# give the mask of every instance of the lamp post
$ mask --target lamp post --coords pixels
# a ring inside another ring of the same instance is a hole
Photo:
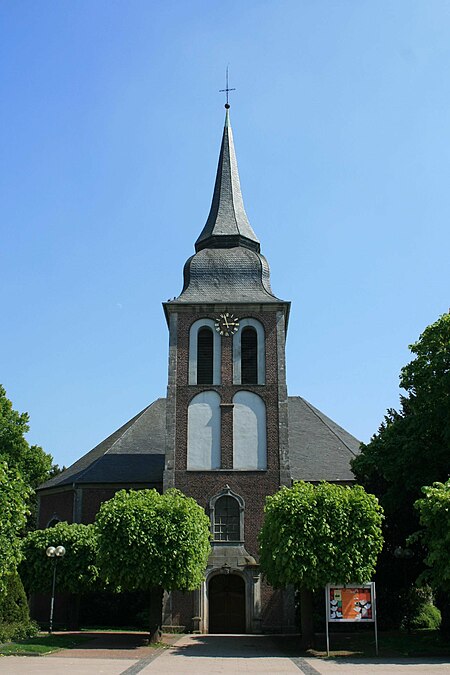
[[[53,629],[53,621],[54,599],[55,594],[56,572],[56,565],[58,558],[62,558],[65,554],[65,550],[64,546],[60,545],[56,547],[50,545],[46,550],[46,554],[48,557],[53,559],[53,574],[52,591],[50,611],[49,634],[51,634]]]

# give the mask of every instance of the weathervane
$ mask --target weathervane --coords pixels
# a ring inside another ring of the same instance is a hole
[[[229,68],[227,64],[226,73],[226,88],[218,91],[227,93],[226,94],[226,101],[225,108],[229,109],[230,108],[229,101],[229,93],[230,91],[234,91],[237,89],[233,88],[229,88]]]

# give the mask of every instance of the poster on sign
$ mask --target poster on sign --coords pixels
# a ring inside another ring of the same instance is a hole
[[[356,621],[367,622],[374,622],[374,602],[373,583],[355,586],[327,585],[327,617],[329,622],[352,622]]]

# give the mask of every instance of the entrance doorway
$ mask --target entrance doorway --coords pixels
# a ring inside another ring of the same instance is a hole
[[[209,583],[209,633],[245,633],[246,625],[245,614],[245,582],[241,577],[235,574],[220,574],[213,577]]]

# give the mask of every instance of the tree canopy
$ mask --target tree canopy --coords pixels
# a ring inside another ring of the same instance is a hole
[[[422,577],[427,580],[435,590],[450,593],[450,479],[445,483],[436,482],[431,486],[426,486],[422,488],[425,497],[416,501],[415,505],[420,515],[420,524],[423,529],[411,538],[421,540],[426,550],[425,564],[430,568]]]
[[[25,437],[29,429],[29,417],[27,413],[20,413],[13,409],[12,402],[7,398],[5,388],[0,384],[0,461],[4,461],[10,469],[18,472],[27,487],[34,489],[60,471],[59,467],[53,464],[53,460],[50,454],[46,453],[40,446],[34,445],[30,446]],[[28,495],[29,512],[27,522],[27,529],[32,529],[36,526],[37,504],[37,498],[34,492],[30,491]]]
[[[386,512],[387,523],[391,530],[391,536],[397,537],[392,546],[403,545],[406,537],[417,529],[418,520],[413,508],[414,501],[420,497],[422,486],[446,479],[450,473],[450,314],[444,314],[439,320],[426,328],[417,342],[409,347],[415,358],[401,370],[400,385],[407,393],[400,397],[400,410],[388,410],[383,423],[367,445],[362,445],[361,454],[353,460],[352,467],[358,481],[370,491],[377,495]]]
[[[450,473],[450,314],[446,313],[425,329],[416,343],[409,346],[414,358],[401,370],[400,385],[405,392],[400,398],[400,410],[389,409],[378,431],[367,445],[362,445],[360,455],[353,460],[352,468],[358,481],[369,491],[376,495],[384,509],[386,518],[384,532],[386,543],[379,568],[379,585],[380,617],[391,618],[390,625],[397,625],[404,618],[400,612],[395,616],[395,608],[402,608],[417,578],[423,570],[424,551],[418,546],[406,551],[411,557],[407,560],[401,557],[407,540],[419,527],[418,511],[414,509],[414,502],[420,498],[422,486],[446,480]],[[444,611],[442,629],[448,630],[449,621],[444,621]]]
[[[46,549],[50,546],[63,545],[66,550],[65,556],[59,559],[56,568],[56,582],[58,590],[76,593],[85,593],[99,588],[98,569],[96,564],[97,544],[96,530],[93,524],[88,525],[63,522],[59,522],[53,527],[28,533],[22,543],[23,561],[19,568],[21,577],[27,592],[50,592],[52,585],[53,567],[52,560],[46,554]]]
[[[0,459],[6,461],[9,467],[17,469],[26,484],[34,489],[50,477],[53,466],[52,456],[44,452],[42,448],[36,445],[30,446],[24,436],[29,430],[29,417],[27,413],[20,413],[13,409],[12,402],[7,398],[5,388],[0,384]]]
[[[202,581],[210,548],[209,540],[210,522],[203,509],[191,498],[186,497],[179,490],[171,489],[160,495],[156,490],[120,491],[110,500],[102,504],[96,519],[99,542],[98,560],[102,576],[108,581],[127,590],[148,590],[159,585],[166,590],[192,590],[198,587]]]
[[[0,595],[6,592],[7,579],[9,575],[13,573],[21,559],[20,542],[18,536],[25,524],[28,512],[27,503],[31,491],[24,483],[17,470],[8,468],[6,462],[0,460]]]
[[[260,546],[260,564],[266,578],[275,588],[292,584],[297,588],[303,587],[312,590],[324,588],[327,583],[361,583],[369,581],[374,574],[377,557],[383,545],[381,530],[382,511],[375,496],[366,493],[361,486],[348,487],[322,482],[316,486],[302,481],[294,484],[292,488],[283,487],[277,493],[266,500],[264,523],[259,536]]]

